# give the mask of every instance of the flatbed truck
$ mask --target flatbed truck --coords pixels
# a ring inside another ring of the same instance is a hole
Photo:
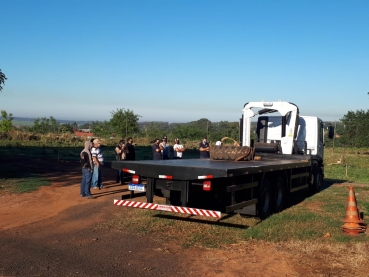
[[[317,192],[323,180],[324,174],[324,122],[316,117],[300,117],[297,106],[288,102],[265,102],[250,102],[245,104],[240,122],[240,144],[251,147],[258,158],[246,161],[237,161],[206,159],[189,159],[129,161],[112,161],[112,168],[131,174],[133,179],[129,184],[130,190],[146,191],[147,202],[138,202],[127,200],[114,200],[115,205],[215,217],[221,217],[221,213],[250,213],[248,207],[254,209],[256,215],[261,218],[265,218],[274,213],[282,211],[285,205],[287,196],[296,191],[309,188],[313,192]],[[257,141],[251,140],[250,118],[259,114],[256,133]],[[166,198],[166,204],[154,204],[155,195]],[[329,137],[333,137],[333,127],[328,125]],[[277,116],[264,116],[266,114],[279,112]],[[251,111],[254,107],[259,109],[256,113]]]

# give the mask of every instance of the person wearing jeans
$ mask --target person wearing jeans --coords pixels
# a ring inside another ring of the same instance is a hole
[[[92,160],[93,158],[94,168],[92,178],[92,183],[91,185],[93,189],[97,189],[97,188],[101,189],[103,188],[102,177],[101,167],[104,163],[104,160],[103,155],[100,148],[100,142],[98,139],[94,139],[96,140],[93,140],[93,146],[91,150]]]
[[[85,147],[80,154],[82,170],[82,179],[80,187],[80,196],[85,197],[89,199],[94,199],[94,198],[91,194],[90,189],[92,177],[92,172],[93,168],[92,157],[90,151],[92,147],[92,143],[90,141],[86,141],[85,143]]]

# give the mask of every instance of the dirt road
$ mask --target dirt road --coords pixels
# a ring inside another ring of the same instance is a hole
[[[194,248],[186,249],[171,243],[163,244],[154,239],[155,234],[144,236],[123,230],[99,228],[98,225],[114,218],[117,209],[122,208],[113,205],[113,199],[119,199],[123,193],[128,193],[126,187],[114,183],[116,171],[106,168],[103,172],[105,189],[92,191],[97,199],[89,200],[79,196],[80,169],[78,163],[58,163],[47,161],[25,161],[11,160],[21,166],[27,166],[49,178],[52,182],[51,187],[42,187],[37,191],[25,194],[0,194],[0,276],[228,276],[348,276],[354,273],[358,276],[365,276],[362,270],[350,269],[329,266],[325,260],[318,261],[314,266],[304,263],[300,266],[296,255],[287,247],[282,244],[276,244],[252,241],[215,250]],[[313,265],[315,257],[307,257]]]

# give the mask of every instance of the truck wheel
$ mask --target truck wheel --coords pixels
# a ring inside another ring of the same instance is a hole
[[[264,219],[270,216],[271,210],[271,185],[268,179],[264,179],[260,188],[257,206],[258,216],[262,219]]]
[[[281,177],[283,176],[277,176],[276,180],[273,185],[273,200],[272,198],[273,204],[273,212],[277,213],[282,211],[284,207],[285,201],[285,188],[284,179]]]
[[[315,163],[313,164],[312,173],[312,177],[309,184],[309,189],[311,193],[315,193],[319,192],[323,181],[323,177],[321,168],[319,167],[317,163]]]

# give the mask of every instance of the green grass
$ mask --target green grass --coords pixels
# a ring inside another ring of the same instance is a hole
[[[357,237],[350,237],[344,234],[340,228],[344,223],[348,193],[348,187],[329,187],[329,188],[307,199],[299,204],[269,218],[253,228],[251,228],[245,232],[245,237],[259,239],[276,242],[292,240],[296,239],[301,240],[308,240],[321,241],[325,240],[324,235],[329,233],[331,241],[342,242],[353,242],[364,241],[369,242],[369,237],[364,235]],[[359,211],[363,212],[367,214],[369,210],[369,187],[356,187],[355,190]]]
[[[341,230],[345,216],[348,193],[348,187],[340,186],[331,186],[323,191],[310,197],[280,213],[271,216],[262,222],[256,218],[244,218],[238,215],[232,216],[218,222],[216,220],[199,217],[189,217],[184,215],[121,207],[117,211],[116,218],[103,226],[107,227],[125,229],[143,235],[155,234],[154,238],[164,241],[169,240],[181,245],[185,248],[194,246],[212,248],[217,248],[222,246],[250,240],[262,240],[276,243],[283,242],[304,241],[318,243],[323,243],[328,241],[332,243],[346,243],[369,242],[369,236],[363,234],[357,237],[346,236]],[[356,187],[355,192],[359,210],[365,214],[369,213],[369,187]],[[325,239],[326,234],[330,235]]]
[[[341,180],[352,182],[361,183],[369,183],[369,176],[367,173],[367,168],[369,168],[369,155],[363,153],[369,153],[369,151],[365,149],[352,149],[336,148],[334,149],[326,149],[325,154],[325,177],[330,179]],[[341,164],[336,162],[341,161]]]
[[[52,183],[46,178],[32,173],[24,169],[20,170],[20,168],[16,166],[11,165],[2,165],[0,168],[0,192],[17,193],[25,193],[37,190],[40,186],[48,186]]]

